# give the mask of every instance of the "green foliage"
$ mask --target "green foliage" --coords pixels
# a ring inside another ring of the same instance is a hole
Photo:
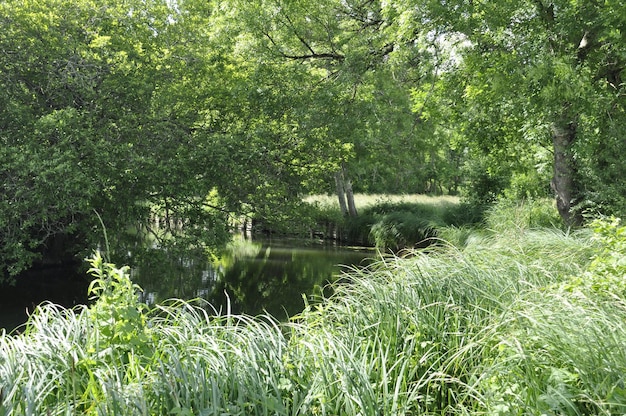
[[[433,133],[430,125],[417,127],[409,95],[415,80],[429,77],[434,71],[428,59],[428,45],[421,43],[410,50],[404,49],[396,55],[394,49],[393,33],[389,32],[380,2],[357,3],[332,0],[321,6],[302,1],[282,5],[278,8],[271,2],[262,1],[254,2],[232,1],[230,6],[233,11],[229,24],[240,28],[242,36],[237,48],[246,56],[279,73],[288,68],[299,73],[300,88],[305,88],[307,99],[301,100],[298,92],[288,100],[294,112],[298,112],[297,125],[318,131],[318,140],[349,145],[354,153],[349,155],[330,154],[329,164],[346,163],[357,192],[425,192],[440,193],[454,187],[452,175],[457,160],[449,160],[447,136]],[[327,188],[333,177],[327,173]],[[289,87],[280,92],[281,96],[287,91],[291,91]],[[414,64],[424,56],[423,63]],[[329,189],[316,188],[317,192]]]
[[[113,259],[126,256],[130,228],[164,245],[204,247],[211,250],[228,241],[228,215],[255,214],[265,217],[275,216],[281,223],[306,190],[317,187],[349,152],[339,139],[327,133],[328,118],[340,108],[326,90],[316,86],[320,79],[297,66],[265,66],[243,54],[227,23],[228,11],[213,2],[185,2],[175,5],[162,1],[111,1],[103,8],[89,0],[48,0],[34,3],[11,1],[0,4],[0,22],[8,29],[0,34],[0,49],[8,52],[0,57],[3,76],[0,85],[4,93],[0,107],[1,178],[0,223],[0,267],[14,276],[30,266],[35,258],[59,256],[49,250],[62,237],[76,241],[76,247],[64,247],[70,256],[98,245],[101,234],[92,231],[98,224],[92,213],[95,208],[109,229]],[[212,192],[219,194],[219,204],[214,205],[205,199]],[[313,96],[319,104],[314,112],[309,105]],[[157,218],[166,227],[154,227]]]
[[[523,199],[544,198],[549,196],[549,180],[546,178],[539,175],[535,172],[524,172],[526,173],[514,174],[511,178],[510,186],[505,191],[506,197],[510,199]]]
[[[148,308],[137,300],[138,287],[131,283],[127,267],[119,268],[105,262],[98,252],[89,261],[92,267],[90,271],[95,277],[89,289],[93,303],[89,306],[82,306],[69,310],[47,303],[39,305],[19,333],[10,338],[4,332],[0,339],[0,355],[5,366],[0,377],[2,386],[21,386],[10,390],[2,388],[0,398],[0,410],[18,414],[135,414],[137,410],[132,399],[141,393],[135,388],[151,373],[152,355],[156,340],[148,324]],[[21,356],[10,350],[9,341],[26,355]]]
[[[132,354],[142,357],[149,356],[151,336],[146,323],[148,309],[147,305],[140,303],[138,297],[139,286],[133,284],[130,278],[130,271],[129,267],[116,268],[114,264],[106,263],[98,251],[89,261],[91,267],[89,271],[94,277],[88,289],[93,304],[89,308],[89,317],[94,329],[88,342],[88,351],[101,356],[115,356],[127,361]]]
[[[508,198],[543,198],[548,192],[554,154],[550,127],[566,125],[575,126],[575,139],[567,151],[573,162],[577,209],[611,215],[623,210],[623,166],[618,157],[624,150],[623,33],[614,28],[625,26],[621,5],[560,1],[550,7],[540,2],[485,2],[412,0],[400,2],[361,2],[332,0],[321,6],[308,0],[291,1],[278,7],[271,1],[184,1],[177,5],[167,1],[111,0],[104,8],[92,0],[49,0],[34,2],[11,0],[0,4],[0,49],[1,87],[0,108],[0,191],[0,265],[13,276],[49,252],[59,239],[74,240],[76,247],[64,247],[70,255],[98,244],[92,209],[96,209],[111,230],[111,240],[123,240],[129,228],[151,229],[158,238],[177,237],[181,246],[195,245],[212,249],[225,242],[228,213],[272,219],[277,227],[297,215],[300,198],[310,192],[328,191],[338,166],[346,166],[356,191],[450,193],[464,192],[469,205],[479,210],[503,195]],[[181,221],[187,233],[171,228],[160,233],[152,227],[155,214]],[[216,191],[220,203],[207,209],[207,194]],[[113,243],[113,251],[127,252]]]
[[[593,296],[604,299],[626,298],[626,226],[620,225],[620,219],[613,217],[605,219],[596,219],[589,224],[594,233],[594,239],[598,247],[587,270],[581,275],[572,277],[571,281],[564,285],[566,290],[577,292],[582,291],[585,296]]]
[[[516,320],[503,321],[497,329],[499,342],[494,347],[490,369],[484,374],[482,384],[487,400],[487,413],[502,415],[532,413],[575,415],[596,414],[621,414],[626,407],[624,392],[621,382],[622,376],[618,368],[626,357],[619,345],[626,334],[623,323],[624,311],[618,304],[606,305],[590,297],[576,298],[553,293],[541,295],[532,294],[523,297],[511,311]]]
[[[406,207],[415,205],[408,203],[378,202],[373,205],[362,208],[358,217],[345,218],[343,225],[347,241],[363,244],[372,244],[381,249],[398,249],[410,246],[422,240],[420,236],[422,231],[420,220]]]
[[[562,220],[558,214],[554,201],[550,199],[536,199],[514,200],[502,198],[490,207],[485,214],[485,224],[486,228],[495,232],[510,232],[514,230],[521,232],[528,230],[545,228],[548,229],[559,229],[563,228],[563,224]]]
[[[322,234],[325,238],[343,237],[337,234],[344,228],[344,224],[347,219],[342,212],[335,200],[330,203],[316,200],[314,201],[305,201],[299,223],[306,226],[309,234],[313,231]]]
[[[519,414],[517,412],[537,412],[573,415],[588,414],[620,414],[626,409],[619,365],[626,357],[619,346],[626,335],[624,324],[624,271],[620,263],[623,257],[623,229],[616,220],[598,220],[592,224],[594,235],[586,241],[588,254],[592,254],[590,261],[580,263],[580,270],[562,274],[560,279],[535,291],[531,291],[520,297],[507,313],[512,315],[511,320],[503,319],[494,328],[500,340],[494,348],[494,359],[484,376],[482,384],[489,399],[489,414]],[[600,365],[604,365],[602,372],[595,371]]]
[[[371,227],[370,234],[370,241],[377,247],[383,249],[389,249],[396,251],[403,248],[430,244],[429,239],[436,236],[436,231],[429,221],[420,217],[414,213],[409,211],[395,211],[388,214],[381,216],[375,224]]]
[[[444,227],[470,225],[473,221],[472,217],[467,215],[466,207],[456,203],[452,204],[441,201],[432,203],[402,203],[382,202],[363,210],[362,216],[370,218],[371,225],[369,236],[370,241],[377,247],[396,251],[403,248],[424,247],[436,242],[438,230]]]
[[[591,222],[590,226],[593,230],[597,239],[603,248],[601,252],[594,256],[589,268],[589,272],[608,277],[619,278],[623,279],[626,275],[626,226],[620,226],[620,220],[614,217],[609,219],[597,219]]]
[[[359,214],[356,218],[342,215],[335,197],[317,195],[305,199],[305,206],[309,208],[303,219],[311,219],[313,229],[326,235],[336,233],[339,238],[352,244],[368,245],[372,244],[384,250],[388,248],[394,250],[427,245],[433,242],[431,238],[437,236],[437,230],[448,225],[460,226],[475,223],[476,219],[466,206],[459,204],[458,198],[453,197],[416,195],[383,195],[355,194],[355,200]]]
[[[465,194],[465,199],[469,204],[477,206],[488,206],[501,196],[508,185],[510,180],[510,171],[495,164],[492,157],[482,157],[480,155],[469,160],[464,168],[464,174],[469,180],[464,189]]]

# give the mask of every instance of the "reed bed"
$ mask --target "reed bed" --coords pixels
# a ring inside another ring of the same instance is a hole
[[[66,310],[50,304],[39,306],[20,334],[0,334],[0,415],[402,415],[586,415],[590,414],[613,415],[626,413],[626,301],[619,294],[604,290],[601,296],[579,278],[597,274],[602,260],[615,258],[615,244],[610,254],[589,232],[569,233],[553,230],[519,230],[514,234],[482,234],[460,248],[443,244],[425,251],[410,251],[403,257],[386,257],[364,269],[349,271],[333,288],[333,296],[308,304],[303,312],[283,324],[270,316],[250,316],[219,313],[203,302],[174,301],[149,309],[137,301],[127,270],[93,259],[97,282],[92,289],[99,296],[92,306]]]

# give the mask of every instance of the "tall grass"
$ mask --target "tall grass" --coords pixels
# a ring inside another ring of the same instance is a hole
[[[407,258],[387,257],[365,269],[353,270],[335,285],[332,297],[308,304],[303,312],[284,324],[267,315],[255,317],[217,313],[206,303],[175,301],[149,309],[137,301],[126,271],[94,259],[94,272],[99,275],[93,291],[99,296],[92,306],[67,310],[48,304],[38,308],[20,335],[0,334],[0,414],[60,415],[79,414],[148,415],[159,414],[186,415],[512,415],[540,414],[553,415],[624,414],[626,410],[626,302],[620,293],[584,283],[580,276],[594,276],[599,282],[621,267],[618,262],[626,231],[610,234],[611,242],[593,240],[590,232],[570,233],[554,230],[525,230],[512,236],[499,232],[473,239],[462,249],[447,245],[413,252]]]
[[[518,232],[526,230],[552,228],[562,229],[564,225],[556,207],[556,201],[553,199],[538,199],[514,200],[502,199],[488,209],[485,218],[485,224],[486,228],[495,232]]]
[[[396,252],[402,249],[428,245],[437,234],[437,230],[441,227],[452,224],[465,223],[467,219],[461,213],[464,209],[460,204],[458,197],[449,196],[402,195],[372,195],[356,194],[355,201],[359,215],[355,217],[344,217],[340,211],[338,202],[335,197],[321,195],[311,196],[304,200],[311,208],[312,216],[318,227],[323,224],[333,224],[341,238],[353,244],[373,245],[381,249]]]

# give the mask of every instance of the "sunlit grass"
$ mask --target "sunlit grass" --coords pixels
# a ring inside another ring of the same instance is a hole
[[[444,205],[457,204],[461,201],[459,197],[446,195],[438,196],[432,196],[420,194],[407,194],[403,195],[383,194],[354,194],[356,209],[361,209],[383,203],[402,203],[421,204],[439,206]],[[306,197],[304,201],[310,203],[317,203],[321,206],[339,208],[339,203],[336,195],[326,195],[320,194]]]
[[[397,251],[404,248],[427,245],[429,240],[437,234],[437,229],[443,226],[466,222],[467,218],[457,196],[432,196],[415,194],[409,195],[357,194],[354,199],[359,215],[355,217],[347,217],[342,214],[336,197],[325,195],[310,196],[304,200],[309,205],[315,227],[324,228],[331,224],[339,238],[352,244],[371,245],[383,250]]]

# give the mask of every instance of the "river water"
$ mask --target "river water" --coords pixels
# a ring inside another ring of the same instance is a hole
[[[259,239],[251,240],[237,237],[219,256],[210,256],[202,252],[186,252],[184,256],[174,256],[163,250],[154,249],[137,261],[131,271],[132,280],[144,290],[139,296],[143,302],[153,305],[172,298],[189,299],[201,298],[210,302],[217,311],[256,315],[267,312],[279,319],[284,319],[301,311],[304,305],[303,296],[309,299],[321,294],[327,284],[339,278],[342,272],[352,267],[360,267],[368,264],[377,254],[372,248],[345,247],[308,240],[284,239]],[[16,286],[0,288],[0,327],[9,331],[24,322],[37,304],[44,301],[50,301],[68,307],[87,302],[87,292],[88,279],[84,276],[76,276],[71,270],[60,268],[50,268],[20,277]]]
[[[171,298],[189,299],[202,298],[209,301],[217,311],[256,315],[266,312],[280,319],[299,313],[304,307],[303,295],[309,298],[319,293],[329,284],[350,268],[367,265],[376,254],[374,250],[366,248],[345,247],[320,243],[311,240],[279,239],[248,240],[237,237],[217,259],[212,259],[202,253],[173,259],[164,258],[138,265],[133,271],[133,281],[143,288],[142,300],[150,305]]]

